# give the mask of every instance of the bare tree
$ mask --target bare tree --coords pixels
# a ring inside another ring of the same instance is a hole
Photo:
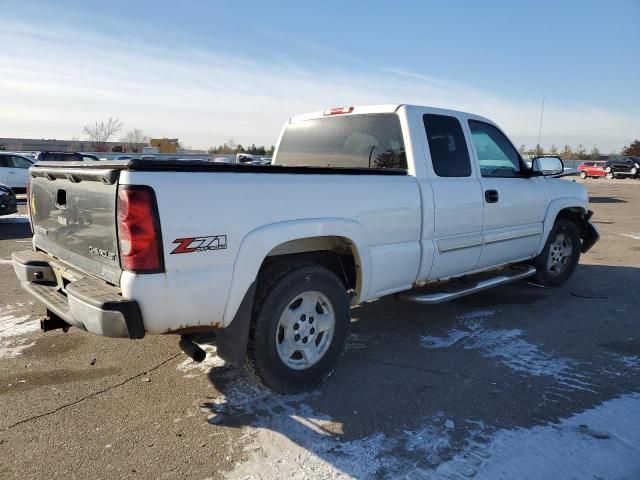
[[[123,122],[117,118],[110,117],[107,121],[94,122],[94,124],[87,125],[83,128],[83,132],[94,144],[95,151],[106,151],[107,149],[106,143],[122,128]]]
[[[128,131],[124,137],[122,137],[121,141],[126,144],[128,150],[133,152],[137,152],[141,144],[149,144],[149,136],[143,133],[141,129],[136,128]]]

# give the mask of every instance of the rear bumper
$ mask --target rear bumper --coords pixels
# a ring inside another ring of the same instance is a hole
[[[21,251],[12,253],[13,267],[21,285],[49,310],[70,325],[95,334],[111,337],[143,338],[145,333],[143,320],[138,302],[123,298],[119,288],[75,270],[42,252]]]

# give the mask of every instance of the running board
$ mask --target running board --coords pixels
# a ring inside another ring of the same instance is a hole
[[[457,289],[449,291],[438,291],[427,293],[423,293],[414,290],[398,293],[397,297],[402,300],[423,304],[436,304],[455,299],[501,285],[509,283],[532,276],[537,272],[534,266],[526,266],[525,268],[519,269],[511,269],[507,271],[502,271],[499,275],[472,282]]]

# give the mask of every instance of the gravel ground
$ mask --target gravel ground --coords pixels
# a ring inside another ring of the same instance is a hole
[[[77,331],[40,333],[37,320],[44,313],[19,286],[8,261],[12,250],[30,248],[30,230],[20,215],[0,220],[0,478],[265,478],[467,478],[640,478],[640,255],[640,180],[587,180],[595,220],[603,238],[583,259],[574,277],[560,289],[543,289],[521,282],[437,306],[418,306],[386,298],[353,308],[353,329],[343,361],[328,382],[315,392],[294,396],[274,395],[216,357],[213,345],[206,363],[197,366],[177,350],[177,337],[148,337],[140,341],[106,339]]]

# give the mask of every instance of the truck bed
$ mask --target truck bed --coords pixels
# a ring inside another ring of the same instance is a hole
[[[194,160],[167,160],[145,159],[133,159],[131,160],[115,160],[95,162],[39,162],[34,165],[35,169],[53,170],[57,169],[106,170],[162,171],[191,172],[205,171],[210,172],[258,173],[273,174],[306,174],[339,175],[407,175],[405,169],[379,168],[350,168],[328,167],[298,166],[228,164]]]

